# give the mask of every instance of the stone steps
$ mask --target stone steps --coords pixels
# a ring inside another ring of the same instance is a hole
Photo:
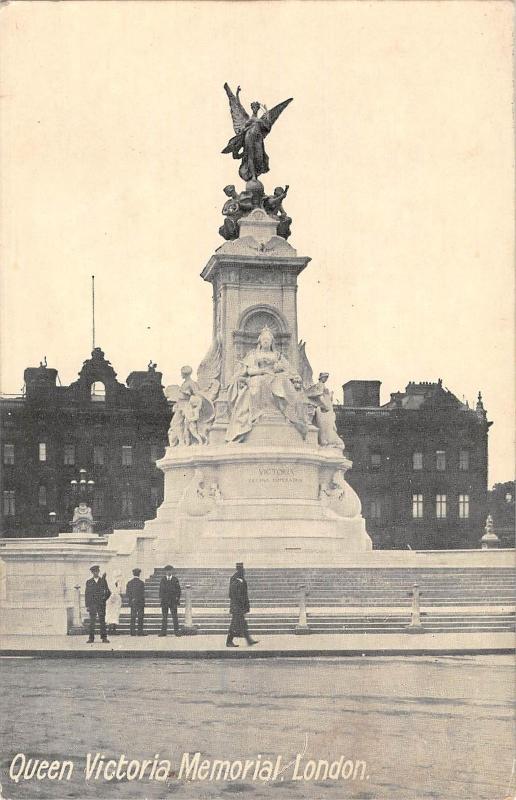
[[[308,625],[314,633],[397,633],[405,631],[410,621],[410,614],[382,616],[378,615],[351,616],[345,614],[329,615],[308,614]],[[514,631],[515,618],[514,614],[482,615],[422,614],[421,619],[424,630],[431,632],[471,631],[475,632]],[[247,618],[251,630],[255,635],[294,634],[298,620],[297,615],[290,614],[260,615],[249,614]],[[195,614],[193,620],[198,629],[199,633],[223,635],[227,632],[230,617],[227,612],[223,614]],[[158,635],[161,625],[161,614],[147,611],[145,617],[145,633]],[[120,619],[119,634],[129,634],[129,615],[123,611]],[[183,615],[180,611],[179,618],[182,625]],[[169,619],[169,631],[172,626]]]
[[[373,603],[361,598],[354,597],[342,600],[338,599],[319,598],[309,605],[315,606],[322,606],[334,608],[346,608],[346,606],[360,606],[364,608],[389,608],[393,606],[410,608],[411,603],[404,598],[395,601],[383,600]],[[468,598],[459,598],[454,603],[450,597],[431,603],[428,598],[424,598],[424,605],[436,608],[444,608],[455,605],[473,607],[481,605],[487,606],[511,605],[513,597],[502,597],[490,600],[483,598],[472,599]],[[291,597],[282,601],[277,598],[267,601],[252,598],[254,607],[273,608],[291,608],[296,605],[296,597]],[[193,604],[195,608],[227,608],[229,600],[200,602],[195,597]],[[147,607],[160,608],[159,600],[145,600]],[[125,609],[128,603],[123,603]]]
[[[515,572],[507,568],[484,569],[480,568],[443,569],[405,568],[361,568],[267,568],[246,570],[251,604],[255,611],[248,616],[250,629],[258,635],[293,633],[298,622],[297,611],[300,584],[307,587],[308,620],[311,631],[325,633],[402,633],[409,625],[413,583],[419,583],[423,611],[421,615],[424,629],[433,632],[468,631],[512,631],[515,617],[503,607],[513,608],[516,594]],[[233,569],[184,568],[175,570],[183,590],[190,583],[194,623],[201,633],[225,634],[229,624],[228,601],[228,585]],[[161,623],[158,591],[164,569],[158,568],[146,582],[146,607],[145,628],[148,633],[158,634]],[[121,616],[120,632],[129,633],[129,615],[125,607]],[[179,612],[181,620],[185,611],[182,607]],[[354,608],[354,613],[347,613],[347,608]],[[440,607],[446,608],[447,612],[439,612]]]

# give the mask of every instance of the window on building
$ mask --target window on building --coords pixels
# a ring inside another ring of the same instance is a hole
[[[47,444],[44,442],[40,442],[39,445],[39,461],[44,463],[47,459]]]
[[[132,465],[133,461],[133,457],[132,446],[126,446],[122,446],[122,465]]]
[[[460,450],[459,455],[459,469],[462,471],[469,471],[469,450]]]
[[[459,519],[469,519],[469,494],[459,494]]]
[[[370,457],[370,459],[371,467],[376,469],[380,467],[382,462],[382,458],[380,453],[372,453]]]
[[[373,519],[379,519],[381,516],[381,506],[380,501],[377,497],[376,499],[372,500],[370,506],[370,517]]]
[[[15,463],[15,448],[14,444],[9,444],[5,443],[3,449],[3,463],[7,465]]]
[[[423,518],[423,493],[417,493],[412,495],[412,517],[415,519],[419,519]]]
[[[436,453],[436,469],[439,471],[445,471],[446,467],[446,455],[445,451],[438,450]]]
[[[154,463],[160,458],[161,446],[154,444],[152,444],[150,450],[150,459],[152,463]]]
[[[158,487],[152,486],[150,491],[151,499],[151,507],[155,509],[158,507],[159,503],[159,491]]]
[[[8,517],[15,516],[15,490],[3,490],[3,515]]]
[[[40,485],[38,489],[38,505],[41,507],[46,507],[47,503],[47,490],[46,486],[42,485]]]
[[[91,402],[105,402],[105,387],[104,383],[100,382],[94,382],[91,386]]]
[[[98,488],[94,490],[93,501],[93,510],[92,508],[93,516],[96,518],[102,517],[104,510],[104,491]]]
[[[94,445],[93,450],[93,464],[99,466],[104,465],[105,461],[104,459],[105,455],[104,450],[104,445]]]
[[[413,471],[414,470],[422,470],[423,468],[423,453],[421,452],[414,452],[412,458]]]
[[[121,512],[123,517],[131,517],[133,513],[133,497],[131,491],[123,491],[121,497]]]
[[[75,444],[64,444],[64,465],[75,465]]]
[[[440,519],[445,519],[447,515],[447,498],[445,494],[436,494],[436,517]]]

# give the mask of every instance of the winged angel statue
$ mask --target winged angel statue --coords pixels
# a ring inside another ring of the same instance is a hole
[[[246,111],[239,98],[241,89],[238,85],[235,96],[226,82],[224,88],[228,97],[235,135],[221,153],[231,153],[234,159],[241,159],[241,164],[239,168],[239,175],[245,181],[257,180],[258,176],[269,171],[269,159],[264,147],[264,140],[275,122],[293,98],[288,99],[280,103],[269,110],[262,104],[256,101],[251,103],[251,117]],[[258,116],[261,109],[263,111],[262,115]]]

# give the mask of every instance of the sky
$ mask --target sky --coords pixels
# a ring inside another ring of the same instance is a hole
[[[23,386],[23,370],[46,357],[64,384],[73,380],[91,350],[91,274],[96,282],[96,338],[123,382],[129,373],[156,360],[167,384],[178,382],[181,364],[198,364],[211,344],[211,287],[199,274],[221,241],[218,233],[226,183],[239,183],[236,161],[220,152],[233,133],[223,84],[241,85],[244,105],[256,99],[270,107],[288,97],[295,97],[265,141],[272,171],[263,178],[266,190],[289,183],[286,211],[293,219],[291,245],[313,260],[299,278],[298,325],[314,370],[328,370],[337,401],[342,399],[342,384],[351,379],[381,379],[383,403],[410,381],[437,380],[473,405],[481,388],[490,421],[490,483],[514,478],[513,223],[512,4],[508,2],[295,2],[287,2],[80,2],[12,2],[0,11],[0,121],[1,391],[16,394]]]

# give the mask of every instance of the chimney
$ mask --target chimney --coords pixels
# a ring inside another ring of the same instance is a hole
[[[351,380],[343,385],[344,407],[379,407],[380,403],[380,391],[381,381],[375,380]]]

